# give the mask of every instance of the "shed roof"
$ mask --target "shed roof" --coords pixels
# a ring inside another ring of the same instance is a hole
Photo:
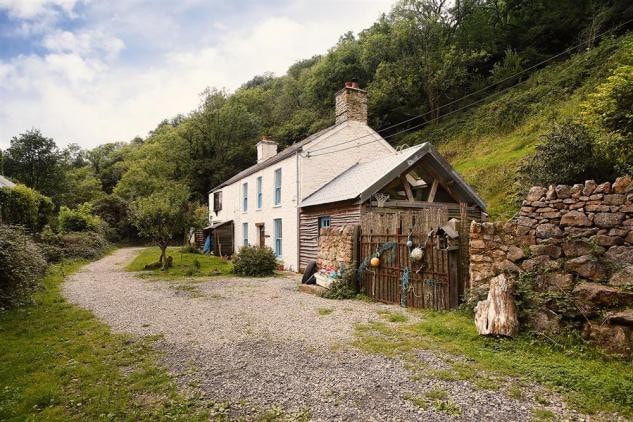
[[[0,188],[4,187],[8,187],[11,188],[15,186],[15,183],[14,183],[5,177],[1,175],[0,176]]]
[[[451,190],[464,202],[478,205],[481,209],[485,209],[485,203],[477,194],[436,150],[431,144],[427,142],[394,153],[369,162],[354,165],[335,177],[329,182],[303,200],[300,206],[305,207],[353,199],[357,199],[363,202],[410,168],[421,162],[422,172],[421,176],[427,180],[437,179],[442,186],[451,185]]]

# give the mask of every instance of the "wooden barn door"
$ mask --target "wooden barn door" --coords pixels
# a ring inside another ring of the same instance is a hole
[[[433,231],[446,223],[447,217],[436,210],[429,210],[436,215],[429,215],[423,210],[409,213],[369,213],[374,215],[370,217],[371,223],[362,225],[360,240],[360,263],[365,262],[382,250],[379,267],[367,266],[366,270],[360,272],[360,283],[361,291],[371,297],[382,302],[402,304],[409,307],[423,308],[441,310],[452,309],[458,306],[460,294],[460,251],[440,248],[438,236]],[[424,249],[424,258],[419,262],[412,262],[409,256],[408,239]],[[404,274],[408,284],[404,292],[402,287]]]

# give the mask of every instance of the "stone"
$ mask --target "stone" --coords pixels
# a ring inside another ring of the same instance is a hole
[[[553,245],[548,245],[540,244],[538,245],[534,245],[530,246],[530,250],[533,256],[546,255],[552,258],[560,258],[562,251],[560,247]]]
[[[568,260],[565,264],[566,270],[573,272],[584,278],[596,281],[605,280],[607,273],[605,267],[593,257],[589,255],[585,255]]]
[[[616,325],[633,326],[633,309],[627,309],[622,311],[618,312],[611,313],[607,315],[606,320],[608,323]]]
[[[471,239],[469,243],[471,249],[485,249],[486,247],[486,242],[485,242],[482,240],[473,240]]]
[[[606,205],[620,205],[624,204],[625,198],[625,196],[621,194],[606,194],[603,199],[603,203]]]
[[[487,299],[479,302],[475,308],[475,323],[477,330],[480,335],[499,335],[512,337],[518,333],[519,326],[517,308],[513,296],[513,291],[514,281],[511,277],[501,274],[491,279]]]
[[[618,270],[612,274],[609,280],[609,285],[616,286],[633,286],[633,265],[628,265]]]
[[[624,218],[624,214],[619,212],[615,213],[606,213],[600,212],[595,215],[594,219],[594,223],[597,227],[604,228],[611,228],[616,226],[623,222]]]
[[[562,237],[563,233],[557,225],[549,223],[539,224],[536,228],[536,237],[541,238]]]
[[[583,335],[585,339],[601,350],[606,354],[627,357],[631,356],[633,345],[633,334],[631,328],[617,325],[607,325],[587,323],[583,331]]]
[[[470,228],[470,233],[481,233],[481,223],[479,223],[473,220],[471,223]]]
[[[632,184],[633,184],[633,179],[629,176],[624,176],[622,177],[618,177],[615,181],[612,186],[612,190],[616,193],[623,193],[627,192],[627,188]]]
[[[595,234],[597,234],[598,230],[597,228],[588,228],[568,227],[564,227],[566,237],[575,238],[587,238]]]
[[[534,219],[522,216],[517,218],[517,224],[520,226],[531,227],[533,226],[538,222]]]
[[[632,230],[630,231],[629,231],[625,238],[625,242],[627,242],[633,244],[633,230]]]
[[[513,245],[509,245],[507,253],[507,257],[510,261],[515,262],[520,260],[524,258],[525,256],[523,249]]]
[[[520,272],[521,270],[518,266],[511,261],[507,259],[498,264],[495,264],[495,268],[501,272],[505,272],[516,273]]]
[[[633,246],[614,246],[610,247],[604,255],[614,263],[618,265],[633,264]]]
[[[628,306],[633,304],[633,292],[624,291],[614,287],[596,283],[584,282],[575,286],[573,290],[574,295],[583,302],[594,305],[601,308],[611,308],[623,306]]]
[[[563,199],[571,197],[571,188],[567,185],[557,185],[555,188],[556,194],[558,199]]]
[[[582,194],[587,197],[591,195],[597,187],[597,183],[593,180],[586,180],[584,184],[584,188]]]
[[[529,191],[527,195],[526,200],[531,202],[535,201],[539,201],[545,194],[547,190],[543,187],[537,186],[533,186]]]
[[[608,235],[613,236],[615,236],[626,237],[629,232],[627,229],[617,228],[613,228],[608,231]]]
[[[545,281],[549,287],[553,287],[562,290],[567,289],[571,287],[573,283],[573,275],[566,273],[545,273]]]
[[[592,253],[593,247],[589,242],[582,240],[570,240],[572,241],[567,241],[562,244],[562,248],[563,252],[566,257],[572,258],[584,255],[588,255]]]
[[[487,255],[475,254],[471,254],[470,257],[470,261],[473,262],[477,263],[482,262],[492,262],[492,258],[491,257]]]
[[[528,259],[522,262],[521,266],[524,270],[529,271],[537,271],[542,272],[550,269],[550,262],[551,264],[550,258],[546,255],[541,255],[533,258]]]
[[[599,235],[594,236],[590,239],[598,245],[607,247],[615,245],[620,245],[624,244],[624,240],[622,237],[599,234]]]
[[[555,185],[550,185],[547,190],[545,196],[547,200],[553,200],[557,199],[556,190],[557,189],[553,186]]]
[[[628,204],[630,205],[624,205],[619,208],[619,211],[625,213],[633,213],[633,204]]]
[[[581,184],[575,184],[571,187],[570,192],[570,193],[573,198],[578,198],[581,194],[583,190],[584,186]]]
[[[594,191],[593,194],[606,194],[611,192],[611,186],[609,182],[605,182],[603,183],[598,185]]]
[[[593,225],[585,213],[580,211],[569,211],[561,217],[560,224],[564,226],[590,226]]]
[[[532,314],[529,318],[529,324],[534,331],[538,333],[552,334],[556,334],[560,332],[562,327],[561,322],[561,317],[555,313],[550,310],[539,310]]]

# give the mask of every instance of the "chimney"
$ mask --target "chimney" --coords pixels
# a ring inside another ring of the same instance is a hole
[[[335,110],[336,118],[335,123],[338,124],[349,120],[358,121],[367,124],[367,92],[359,88],[359,84],[355,79],[349,82],[346,82],[344,88],[337,92],[335,96]]]
[[[257,144],[257,162],[260,163],[277,154],[277,149],[278,145],[276,142],[269,140],[266,136],[262,136],[261,140]]]

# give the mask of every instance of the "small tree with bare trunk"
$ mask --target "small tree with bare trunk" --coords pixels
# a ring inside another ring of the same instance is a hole
[[[133,201],[130,207],[131,222],[138,230],[140,235],[150,239],[159,246],[161,253],[159,260],[164,271],[167,267],[166,249],[175,238],[181,238],[183,234],[190,224],[191,214],[188,202],[189,193],[187,188],[182,184],[172,183],[146,197]]]

